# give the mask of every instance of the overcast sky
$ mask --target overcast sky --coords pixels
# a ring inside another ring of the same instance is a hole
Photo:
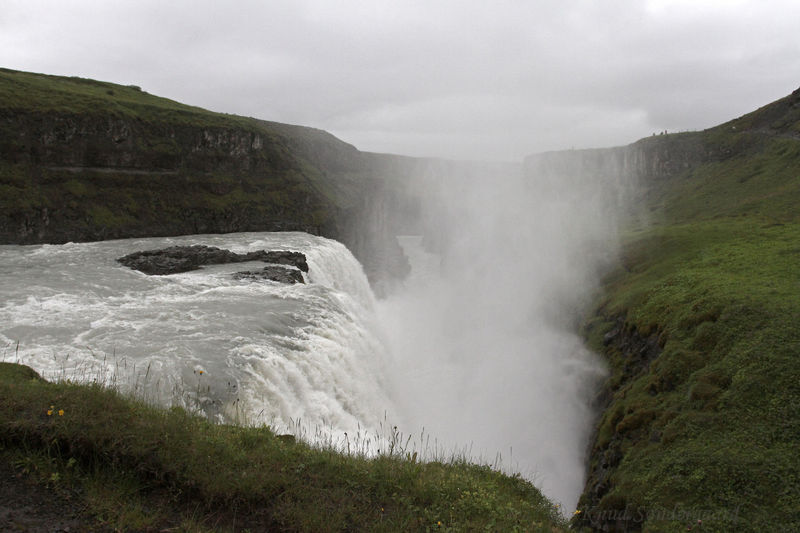
[[[112,1],[2,0],[0,7],[0,66],[20,70],[86,77],[139,86],[151,93],[213,110],[323,128],[363,150],[456,158],[517,160],[530,153],[555,149],[599,147],[626,144],[656,131],[702,129],[736,117],[800,88],[800,1],[740,0],[542,0],[538,1],[372,0],[203,1],[153,0]]]

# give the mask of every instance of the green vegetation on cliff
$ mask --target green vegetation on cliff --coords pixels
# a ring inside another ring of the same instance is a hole
[[[54,76],[0,69],[3,81],[0,85],[0,99],[5,109],[19,111],[35,111],[41,113],[49,113],[128,118],[153,122],[181,122],[189,125],[203,127],[230,127],[232,123],[256,132],[255,120],[237,116],[210,112],[201,108],[182,104],[168,99],[151,95],[136,86],[127,86],[77,77]]]
[[[592,530],[604,525],[612,531],[673,531],[691,528],[707,531],[800,531],[800,385],[797,368],[800,352],[800,90],[792,95],[743,117],[704,132],[688,134],[703,153],[724,154],[648,184],[647,201],[651,223],[643,228],[632,228],[626,237],[619,267],[607,277],[595,316],[585,327],[594,348],[607,354],[612,368],[608,408],[602,414],[592,452],[589,481],[579,506],[584,510],[577,523]]]
[[[403,443],[375,458],[312,448],[291,438],[274,435],[268,428],[216,425],[178,409],[156,409],[95,385],[56,384],[41,380],[31,368],[0,362],[0,460],[48,486],[54,499],[68,499],[72,508],[81,509],[85,528],[119,531],[454,531],[561,531],[565,525],[557,509],[529,482],[461,461],[422,463],[400,451]]]

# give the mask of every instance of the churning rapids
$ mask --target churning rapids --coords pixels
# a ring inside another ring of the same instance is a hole
[[[225,422],[269,425],[280,432],[295,432],[310,440],[340,443],[345,431],[369,440],[399,430],[423,457],[441,458],[453,453],[498,465],[532,479],[549,497],[567,507],[575,504],[583,486],[585,453],[593,415],[589,404],[604,367],[574,333],[576,312],[613,250],[619,188],[570,184],[562,180],[540,181],[534,191],[520,179],[484,181],[476,187],[457,187],[442,181],[445,201],[433,211],[447,214],[436,227],[447,233],[446,245],[427,253],[419,236],[399,239],[413,266],[409,278],[385,300],[376,301],[359,263],[341,243],[302,233],[251,233],[123,240],[65,245],[0,246],[0,347],[2,360],[27,364],[48,378],[104,383],[164,405],[179,404]],[[264,266],[244,264],[208,266],[194,272],[152,277],[119,265],[115,260],[129,253],[177,245],[204,244],[240,253],[258,250],[290,250],[305,253],[310,268],[304,285],[234,279],[233,272]]]
[[[4,343],[3,359],[27,363],[46,377],[100,382],[120,387],[162,403],[177,403],[203,412],[219,420],[273,425],[280,430],[292,430],[297,422],[344,431],[378,426],[384,409],[391,410],[384,373],[387,357],[375,324],[373,295],[359,263],[341,243],[302,233],[248,233],[240,234],[121,240],[78,244],[0,247],[0,290],[4,298],[0,312],[0,342]],[[305,253],[310,267],[306,284],[286,285],[271,281],[233,280],[233,272],[264,266],[262,262],[208,266],[201,270],[165,276],[149,276],[119,265],[114,259],[134,251],[153,249],[179,244],[204,244],[242,252],[261,250],[293,250]]]

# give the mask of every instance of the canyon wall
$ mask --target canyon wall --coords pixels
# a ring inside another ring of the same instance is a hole
[[[401,275],[408,269],[387,218],[385,202],[386,179],[381,170],[381,156],[369,156],[321,130],[209,112],[143,93],[141,89],[76,78],[65,78],[0,70],[0,244],[58,243],[133,237],[252,231],[303,231],[340,240],[350,247],[372,278]]]

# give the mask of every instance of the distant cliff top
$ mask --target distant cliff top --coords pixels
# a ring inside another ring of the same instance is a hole
[[[787,96],[740,117],[702,131],[697,131],[652,135],[625,146],[602,148],[555,151],[533,154],[526,157],[524,164],[530,174],[582,176],[607,176],[612,174],[627,173],[646,180],[676,176],[690,171],[705,163],[722,161],[738,156],[751,155],[763,150],[767,141],[777,138],[800,140],[800,88]]]

